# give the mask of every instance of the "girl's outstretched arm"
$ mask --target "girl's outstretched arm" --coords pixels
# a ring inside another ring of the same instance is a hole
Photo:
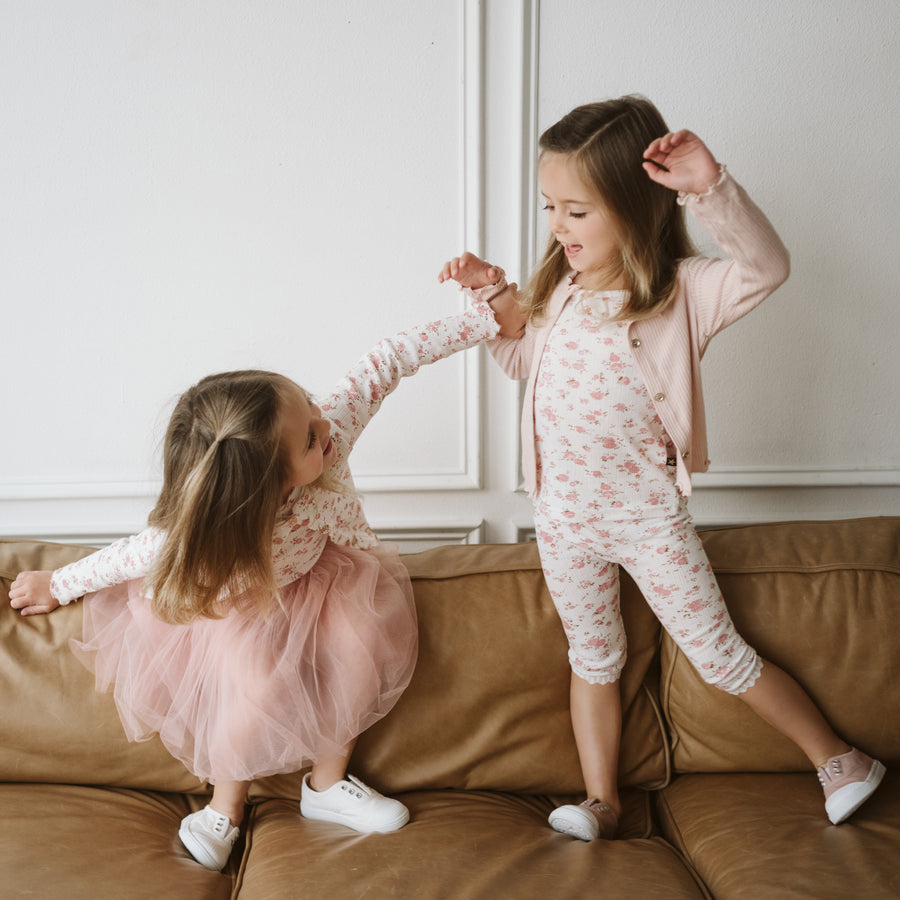
[[[672,190],[701,195],[718,179],[720,173],[717,161],[701,139],[687,129],[665,135],[653,141],[643,153],[643,168],[652,180]]]
[[[45,614],[51,612],[60,606],[59,601],[51,595],[50,584],[53,571],[27,571],[19,573],[11,586],[9,594],[11,607],[18,610],[24,616],[38,614]]]
[[[523,335],[526,319],[519,308],[517,284],[505,284],[505,274],[504,270],[481,259],[469,252],[465,252],[462,256],[453,258],[445,263],[438,277],[440,284],[450,280],[456,281],[461,288],[475,291],[494,285],[498,285],[498,292],[487,300],[500,327],[499,337],[518,339]]]
[[[430,364],[473,346],[496,337],[499,327],[493,311],[485,300],[475,300],[467,310],[394,335],[381,341],[359,360],[339,382],[332,394],[319,400],[320,407],[337,429],[341,440],[336,440],[337,462],[346,458],[356,440],[388,395],[394,391],[403,378],[416,374],[421,366]]]
[[[150,527],[134,536],[119,539],[107,547],[51,572],[28,572],[20,573],[10,590],[11,605],[25,615],[50,612],[58,606],[65,605],[89,593],[148,574],[154,557],[163,543],[165,535],[159,529]]]

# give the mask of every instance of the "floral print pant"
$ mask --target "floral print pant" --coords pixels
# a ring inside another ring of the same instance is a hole
[[[705,681],[731,694],[741,694],[757,680],[763,664],[753,649],[737,633],[702,545],[684,504],[676,515],[627,521],[603,521],[588,531],[581,522],[575,530],[566,523],[551,522],[536,514],[537,537],[545,578],[569,642],[569,662],[574,673],[590,683],[611,684],[619,679],[626,657],[626,638],[619,610],[619,566],[625,566],[660,622]]]

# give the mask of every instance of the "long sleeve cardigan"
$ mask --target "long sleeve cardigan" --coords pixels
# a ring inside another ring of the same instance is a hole
[[[754,309],[789,277],[789,254],[768,219],[724,169],[718,182],[704,194],[678,197],[731,258],[723,260],[698,257],[683,260],[678,267],[676,296],[662,313],[629,324],[628,340],[653,405],[678,452],[676,483],[683,495],[691,494],[691,474],[708,470],[707,437],[700,362],[713,336]],[[537,495],[534,411],[534,387],[546,341],[561,312],[576,290],[573,272],[556,287],[540,325],[527,324],[521,338],[497,338],[487,347],[510,378],[527,379],[521,426],[523,476],[528,494]],[[517,290],[502,279],[496,285],[473,293],[477,296],[498,297],[505,290]]]

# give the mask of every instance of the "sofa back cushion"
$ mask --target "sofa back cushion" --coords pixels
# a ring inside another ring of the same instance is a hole
[[[97,784],[171,791],[201,791],[203,785],[166,751],[158,739],[137,743],[127,742],[111,694],[96,693],[93,675],[70,653],[69,639],[81,637],[82,603],[74,603],[48,614],[23,617],[9,606],[9,585],[20,571],[54,569],[90,554],[89,548],[38,542],[0,540],[0,739],[0,781],[87,784]]]
[[[891,766],[900,763],[900,630],[900,517],[887,517],[829,522],[792,522],[706,530],[701,535],[738,632],[763,656],[793,675],[812,697],[840,736]],[[705,684],[666,634],[662,646],[662,701],[671,736],[675,772],[780,771],[807,771],[810,765],[802,751],[761,720],[739,700]]]
[[[545,584],[534,544],[444,547],[404,557],[413,581],[420,625],[420,653],[412,684],[389,715],[359,739],[352,770],[387,792],[434,787],[564,793],[584,790],[568,713],[569,675],[566,640]],[[34,542],[0,541],[0,701],[4,705],[0,737],[0,780],[103,784],[174,791],[202,791],[200,782],[168,754],[156,738],[135,745],[125,739],[111,694],[96,693],[92,674],[79,663],[68,648],[70,639],[81,635],[82,603],[74,603],[47,615],[22,617],[8,606],[9,583],[20,570],[56,568],[88,554],[87,548]],[[657,785],[666,781],[668,759],[661,713],[648,685],[655,682],[660,629],[632,583],[623,576],[623,614],[629,641],[629,657],[622,680],[624,726],[620,767],[623,784]],[[254,794],[295,796],[300,792],[297,774],[263,779]]]
[[[584,790],[569,714],[570,673],[564,632],[544,582],[536,544],[509,544],[441,547],[405,557],[414,586],[420,625],[420,653],[413,681],[390,715],[360,738],[354,765],[379,788],[395,792],[415,788],[485,789],[542,793],[576,793]],[[620,759],[620,781],[627,785],[660,785],[667,779],[668,754],[657,703],[647,684],[656,680],[659,625],[630,580],[622,577],[622,608],[628,639],[628,659],[622,680],[624,723]]]

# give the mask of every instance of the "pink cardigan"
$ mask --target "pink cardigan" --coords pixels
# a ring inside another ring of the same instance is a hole
[[[634,357],[658,415],[678,451],[676,484],[683,495],[691,494],[691,473],[708,469],[706,425],[700,367],[701,360],[712,337],[756,307],[789,277],[789,254],[766,217],[725,170],[715,186],[703,194],[678,198],[709,231],[730,259],[687,258],[679,265],[677,294],[664,313],[629,324],[629,338]],[[536,327],[529,323],[520,338],[498,338],[488,344],[491,353],[511,379],[528,378],[521,424],[523,472],[529,496],[537,493],[534,416],[534,385],[548,335],[575,289],[572,273],[560,283],[549,300],[543,323]],[[494,286],[472,293],[496,297],[505,290],[518,290],[503,279]]]

